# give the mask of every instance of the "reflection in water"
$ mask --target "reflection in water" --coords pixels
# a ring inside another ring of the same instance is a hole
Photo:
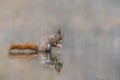
[[[16,58],[21,59],[26,59],[24,58],[29,59],[33,58],[37,56],[37,54],[33,54],[27,55],[29,54],[25,55],[27,54],[14,54],[16,55],[9,53],[9,57],[13,59],[18,59]]]
[[[56,70],[59,74],[62,67],[62,64],[58,58],[58,56],[54,54],[53,54],[50,52],[42,52],[38,53],[40,54],[40,61],[42,65],[49,67]]]
[[[56,58],[58,57],[55,55],[53,55],[53,57],[51,52],[41,52],[39,53],[37,54],[39,55],[33,54],[35,55],[9,55],[9,60],[10,66],[9,64],[10,78],[12,80],[12,79],[19,80],[34,80],[32,79],[38,80],[40,78],[41,80],[41,77],[38,77],[41,75],[43,78],[43,80],[45,79],[46,80],[46,75],[47,77],[47,79],[51,80],[55,80],[52,78],[55,78],[54,74],[55,75],[59,73],[60,73],[60,71],[62,67],[62,63],[58,61],[60,60]],[[58,73],[56,73],[57,70]]]

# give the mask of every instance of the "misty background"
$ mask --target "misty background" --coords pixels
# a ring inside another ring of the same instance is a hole
[[[0,80],[120,80],[120,0],[0,0]],[[40,66],[39,56],[32,59],[16,59],[18,58],[13,59],[9,57],[8,52],[8,48],[10,44],[17,43],[30,42],[34,43],[38,46],[39,41],[44,35],[48,34],[52,34],[56,32],[59,27],[62,31],[64,40],[62,49],[56,49],[60,54],[62,58],[63,64],[64,64],[60,75],[59,75],[53,70],[44,68]]]

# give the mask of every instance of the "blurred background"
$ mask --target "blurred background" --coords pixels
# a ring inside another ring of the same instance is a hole
[[[120,25],[120,0],[0,0],[0,80],[120,80]],[[55,70],[47,69],[49,68],[44,68],[40,65],[40,61],[39,56],[35,57],[31,59],[23,59],[17,58],[13,59],[8,56],[8,48],[10,44],[17,43],[30,42],[34,43],[38,45],[39,41],[41,37],[47,34],[52,34],[56,32],[59,27],[63,34],[64,40],[63,45],[64,45],[62,49],[53,49],[57,51],[56,54],[60,54],[62,58],[63,63],[63,67],[60,75],[57,74]]]

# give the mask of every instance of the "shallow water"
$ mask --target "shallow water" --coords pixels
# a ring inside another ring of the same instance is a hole
[[[119,80],[119,74],[120,62],[119,64],[120,58],[120,54],[118,53],[114,53],[114,54],[110,52],[100,52],[88,51],[90,52],[85,51],[81,51],[75,52],[76,51],[71,51],[69,52],[66,51],[62,52],[57,52],[53,54],[62,54],[60,55],[62,58],[63,66],[60,74],[59,74],[53,69],[46,67],[43,66],[40,62],[40,55],[29,56],[23,57],[11,57],[8,55],[5,56],[8,57],[4,59],[2,58],[0,58],[1,59],[3,59],[1,67],[0,66],[1,74],[0,72],[1,77],[0,78],[3,80],[38,80],[42,79],[43,80],[75,80],[73,79],[80,80],[112,80],[115,78],[117,79],[115,80]],[[100,54],[97,54],[98,53]]]
[[[17,56],[12,57],[8,55],[7,45],[5,46],[6,45],[2,46],[5,47],[1,50],[0,63],[0,79],[3,80],[41,80],[39,79],[46,80],[85,80],[119,80],[120,56],[119,52],[119,48],[113,48],[116,46],[110,46],[113,41],[114,43],[114,38],[113,40],[109,40],[108,38],[103,39],[105,40],[100,40],[96,43],[94,45],[89,43],[91,43],[90,39],[84,42],[81,42],[85,45],[84,46],[82,45],[78,51],[67,51],[63,49],[53,51],[52,54],[56,54],[60,56],[63,63],[63,67],[60,74],[59,74],[54,70],[50,68],[44,67],[40,64],[40,55],[29,56],[25,56],[21,57]],[[95,46],[96,44],[96,48]],[[85,47],[86,45],[86,49]]]

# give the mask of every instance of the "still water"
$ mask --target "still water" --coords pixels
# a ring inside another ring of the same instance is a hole
[[[4,54],[0,59],[1,61],[2,59],[0,66],[0,79],[3,80],[75,80],[73,79],[78,80],[112,80],[115,78],[117,79],[115,80],[119,80],[119,68],[120,62],[119,64],[120,58],[120,54],[118,53],[112,54],[114,53],[108,52],[96,51],[88,51],[84,50],[82,51],[74,51],[52,52],[55,54],[60,54],[61,58],[62,56],[61,61],[63,62],[63,66],[60,74],[59,74],[53,69],[42,66],[40,62],[40,55],[28,56],[9,56],[8,54]],[[96,54],[99,53],[101,54]]]

